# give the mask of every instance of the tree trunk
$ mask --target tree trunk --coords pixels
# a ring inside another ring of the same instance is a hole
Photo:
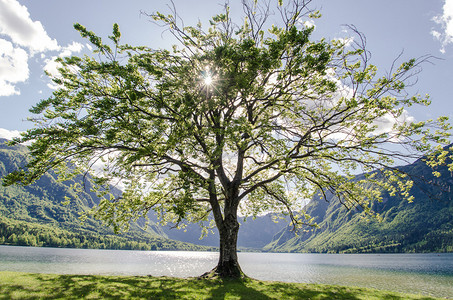
[[[213,276],[223,278],[241,278],[245,277],[245,276],[241,269],[238,261],[237,250],[237,240],[239,228],[239,224],[237,220],[234,216],[230,215],[226,217],[220,229],[219,227],[220,243],[220,249],[218,265],[211,271],[201,276],[204,277],[209,277]]]
[[[239,203],[238,195],[239,191],[239,185],[237,184],[232,185],[231,183],[227,184],[231,188],[227,188],[228,192],[225,201],[224,213],[222,214],[217,196],[215,184],[215,175],[213,171],[210,178],[211,178],[209,190],[210,194],[210,203],[212,207],[213,214],[220,237],[220,249],[218,265],[212,270],[201,277],[240,278],[246,277],[240,268],[237,255],[237,243],[239,228],[239,224],[237,220],[237,211]]]
[[[240,267],[238,262],[237,249],[237,241],[239,228],[239,224],[236,218],[235,218],[230,215],[230,218],[225,218],[223,229],[219,230],[220,238],[220,250],[219,261],[217,266],[215,270],[218,275],[223,278],[239,278],[243,276],[243,273]]]

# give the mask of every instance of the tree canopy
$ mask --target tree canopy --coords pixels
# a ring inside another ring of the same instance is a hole
[[[62,176],[79,172],[91,173],[86,178],[101,186],[116,181],[125,185],[121,198],[106,197],[94,213],[117,229],[127,226],[129,220],[146,215],[152,207],[167,221],[208,221],[211,214],[220,235],[220,260],[215,272],[223,276],[241,276],[236,254],[238,213],[255,216],[268,211],[287,213],[295,227],[313,222],[304,214],[303,203],[317,193],[333,192],[348,209],[360,207],[371,214],[371,202],[379,200],[382,190],[398,193],[410,200],[411,179],[394,167],[394,161],[411,161],[429,153],[431,166],[445,161],[446,153],[442,148],[448,141],[450,127],[445,116],[436,120],[416,121],[409,117],[406,108],[415,105],[429,106],[429,97],[408,94],[407,87],[428,57],[408,60],[396,67],[396,61],[385,75],[372,65],[364,36],[351,26],[354,36],[348,40],[312,40],[313,27],[306,20],[321,16],[308,8],[309,1],[243,1],[243,17],[231,16],[227,3],[223,12],[210,20],[209,25],[184,26],[174,8],[171,14],[153,13],[148,16],[171,33],[178,41],[171,50],[121,44],[120,31],[116,23],[107,42],[78,23],[74,27],[95,46],[92,56],[60,58],[60,74],[52,79],[58,88],[50,98],[41,101],[33,108],[35,128],[27,131],[16,143],[32,142],[30,148],[33,157],[25,168],[8,176],[6,183],[28,184],[49,170],[57,168]],[[351,180],[358,171],[369,174],[362,180]]]

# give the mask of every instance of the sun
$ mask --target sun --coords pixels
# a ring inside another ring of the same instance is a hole
[[[208,86],[212,84],[213,82],[213,78],[209,73],[204,79],[204,84]]]

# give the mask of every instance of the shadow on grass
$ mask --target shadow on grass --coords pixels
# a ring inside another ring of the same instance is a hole
[[[0,299],[114,299],[248,299],[346,299],[350,300],[367,299],[401,300],[407,298],[391,293],[366,289],[331,286],[300,284],[294,284],[275,282],[265,282],[248,279],[242,280],[202,280],[194,278],[186,279],[163,277],[136,277],[81,275],[57,275],[45,274],[3,273],[0,282]],[[413,299],[434,299],[418,297]]]
[[[211,297],[208,299],[226,299],[229,297],[236,299],[346,299],[351,300],[362,299],[364,298],[357,298],[354,292],[349,290],[346,288],[309,285],[291,284],[276,282],[264,282],[252,280],[246,280],[244,281],[226,281],[211,290]]]

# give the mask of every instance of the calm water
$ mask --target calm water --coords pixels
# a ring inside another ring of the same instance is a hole
[[[243,271],[255,279],[291,282],[320,283],[370,287],[381,289],[443,297],[453,297],[453,254],[286,254],[264,253],[239,253],[239,258]],[[218,253],[173,251],[175,252],[67,249],[0,246],[0,270],[47,273],[74,274],[135,275],[188,277],[200,275],[214,267],[218,258]]]

